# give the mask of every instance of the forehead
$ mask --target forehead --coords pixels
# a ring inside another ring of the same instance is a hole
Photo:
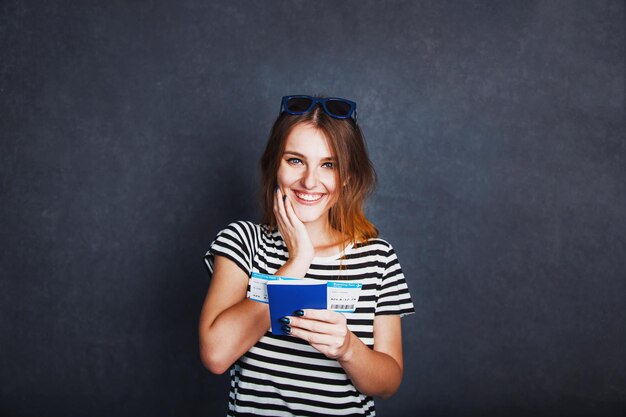
[[[324,132],[308,124],[303,123],[293,127],[285,142],[285,152],[293,151],[304,155],[310,158],[314,158],[321,159],[334,157],[329,141]]]

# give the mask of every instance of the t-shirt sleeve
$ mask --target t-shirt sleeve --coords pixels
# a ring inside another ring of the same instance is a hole
[[[243,271],[250,276],[252,268],[253,248],[257,246],[254,244],[255,240],[254,225],[248,222],[241,221],[232,223],[222,230],[218,234],[211,244],[209,249],[205,255],[204,260],[210,275],[213,274],[214,255],[224,256],[232,261]]]
[[[375,315],[395,315],[404,316],[415,312],[414,308],[406,281],[396,254],[393,248],[390,244],[387,256],[385,269],[383,273],[382,283],[378,297]]]

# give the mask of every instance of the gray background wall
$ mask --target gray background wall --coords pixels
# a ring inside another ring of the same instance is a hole
[[[395,398],[378,402],[380,416],[626,415],[626,288],[625,1],[310,2],[174,1],[35,2],[3,0],[0,4],[0,411],[3,416],[193,416],[224,415],[227,398],[227,378],[209,375],[198,359],[196,325],[209,280],[201,259],[216,232],[235,219],[257,219],[257,162],[284,93],[325,93],[354,99],[379,177],[379,189],[368,205],[368,213],[399,254],[418,312],[404,320],[405,381]]]

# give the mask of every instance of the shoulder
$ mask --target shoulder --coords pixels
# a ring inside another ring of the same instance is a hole
[[[254,222],[242,220],[238,220],[229,224],[223,229],[218,234],[229,233],[234,233],[241,236],[247,236],[258,235],[268,228],[266,226],[254,223]]]
[[[239,220],[237,221],[231,222],[231,223],[227,225],[225,229],[233,228],[236,229],[242,229],[253,230],[257,229],[261,227],[262,226],[251,221],[243,220]]]
[[[219,232],[216,238],[218,240],[221,238],[234,239],[247,245],[252,247],[278,241],[282,241],[282,238],[278,230],[272,230],[268,225],[255,223],[251,221],[239,220],[229,224]]]
[[[382,238],[378,237],[376,238],[371,238],[363,242],[357,243],[355,244],[350,252],[349,258],[367,259],[369,262],[373,262],[386,268],[399,264],[399,260],[392,244]]]
[[[263,231],[264,227],[261,225],[253,223],[254,222],[239,220],[241,221],[236,221],[229,224],[218,233],[213,243],[228,242],[236,243],[239,246],[243,246],[254,247],[258,241]]]
[[[358,251],[376,252],[382,255],[389,255],[395,252],[392,245],[386,240],[379,237],[374,238],[370,238],[365,241],[354,244],[354,248]]]
[[[211,271],[213,259],[215,255],[225,256],[235,262],[243,271],[248,272],[254,255],[260,244],[264,239],[263,235],[268,228],[262,225],[249,221],[240,220],[229,224],[217,234],[205,256],[209,268]]]

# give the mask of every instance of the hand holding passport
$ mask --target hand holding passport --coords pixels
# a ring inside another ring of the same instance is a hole
[[[272,335],[289,335],[282,328],[281,317],[292,316],[296,310],[309,309],[329,309],[337,312],[348,313],[354,312],[363,283],[352,281],[329,281],[323,280],[290,278],[253,272],[250,281],[250,289],[249,298],[258,302],[269,303]]]
[[[282,330],[281,318],[287,316],[292,316],[296,310],[307,309],[327,309],[327,286],[325,281],[307,280],[290,280],[288,281],[272,281],[268,282],[267,289],[270,307],[271,328],[272,334],[283,335],[288,335],[288,333]]]

